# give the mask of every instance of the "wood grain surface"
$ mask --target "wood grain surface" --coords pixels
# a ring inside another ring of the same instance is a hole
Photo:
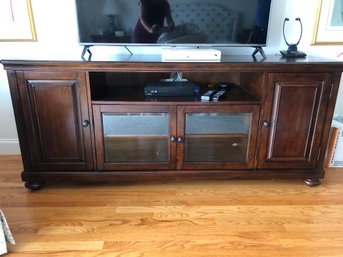
[[[187,257],[200,256],[259,256],[334,257],[343,256],[343,169],[327,169],[325,178],[320,186],[312,188],[305,186],[302,180],[246,180],[136,183],[68,183],[50,184],[39,191],[30,191],[25,188],[20,178],[22,167],[20,156],[0,156],[0,207],[6,217],[17,245],[8,245],[9,253],[5,256],[75,256],[166,257],[183,256]]]

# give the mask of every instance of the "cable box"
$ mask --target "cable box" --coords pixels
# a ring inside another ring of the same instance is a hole
[[[200,91],[200,90],[199,86],[197,86],[190,82],[157,82],[153,83],[147,83],[147,84],[144,88],[144,95],[149,97],[154,96],[195,96],[199,95]]]

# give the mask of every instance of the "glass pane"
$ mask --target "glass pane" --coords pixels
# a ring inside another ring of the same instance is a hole
[[[168,144],[169,146],[169,119],[167,113],[107,113],[102,115],[103,123],[104,142],[105,154],[105,162],[110,163],[140,163],[163,162],[167,162],[169,159]]]
[[[248,140],[250,131],[251,113],[190,113],[186,115],[186,123],[185,127],[186,132],[185,141],[185,162],[246,162],[248,146]]]

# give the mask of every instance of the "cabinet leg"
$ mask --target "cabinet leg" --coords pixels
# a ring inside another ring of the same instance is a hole
[[[25,187],[33,191],[39,190],[43,187],[45,183],[43,182],[36,182],[26,181],[25,183]]]
[[[318,179],[305,179],[304,181],[307,186],[312,187],[317,186],[321,184],[321,181]]]

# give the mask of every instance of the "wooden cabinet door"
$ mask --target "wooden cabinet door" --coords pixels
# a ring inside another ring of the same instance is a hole
[[[331,89],[331,74],[323,73],[309,73],[281,74],[276,73],[267,75],[266,96],[263,109],[264,110],[261,125],[261,142],[259,152],[259,168],[292,169],[299,169],[316,168],[316,163],[321,151],[320,145],[327,107]]]
[[[17,72],[19,93],[21,100],[24,123],[24,133],[18,135],[24,137],[20,140],[26,140],[31,162],[32,170],[41,170],[52,171],[59,170],[68,171],[93,169],[90,126],[84,73],[68,72],[55,72],[51,73],[35,72]]]
[[[260,107],[259,105],[224,105],[220,106],[178,106],[177,149],[177,169],[251,169],[255,168],[255,160],[256,146],[258,122]]]
[[[147,170],[151,169],[158,170],[162,170],[175,169],[176,141],[176,110],[174,106],[140,105],[93,105],[97,162],[98,170]]]

